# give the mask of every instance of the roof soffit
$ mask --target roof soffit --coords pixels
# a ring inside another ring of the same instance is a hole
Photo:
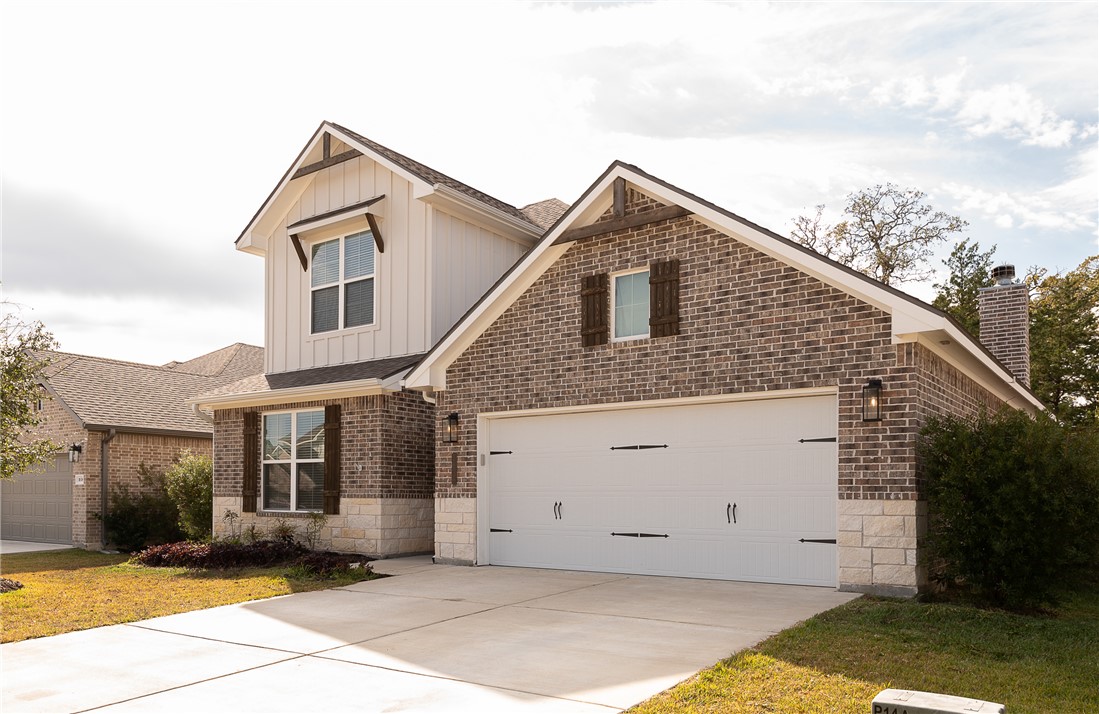
[[[618,177],[642,192],[669,205],[678,205],[691,211],[694,219],[892,315],[894,342],[917,341],[918,334],[947,334],[958,348],[950,351],[936,350],[947,360],[971,374],[976,370],[984,374],[982,382],[1009,383],[1016,402],[1026,402],[1041,409],[1040,403],[1030,391],[1014,382],[1012,375],[971,336],[944,314],[900,291],[882,284],[645,173],[636,167],[616,160],[607,170],[521,260],[454,327],[409,374],[407,385],[416,389],[446,389],[446,368],[567,250],[571,243],[553,245],[567,230],[593,224],[613,203],[613,183]],[[927,339],[928,344],[939,340]]]

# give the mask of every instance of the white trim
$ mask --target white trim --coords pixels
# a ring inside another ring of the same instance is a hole
[[[322,485],[322,503],[320,509],[297,509],[297,491],[298,465],[318,463],[323,467],[325,460],[323,456],[319,458],[304,459],[298,458],[297,428],[299,414],[321,414],[323,431],[325,422],[325,408],[308,407],[297,409],[274,410],[260,413],[262,423],[260,444],[261,448],[261,465],[259,502],[258,509],[268,513],[314,513],[323,512],[323,481]],[[266,468],[270,464],[288,464],[290,468],[290,509],[267,508],[264,499]],[[291,450],[289,459],[269,459],[265,458],[266,444],[266,421],[268,416],[278,416],[285,414],[291,415],[289,438]]]
[[[399,373],[384,380],[374,379],[358,380],[263,391],[231,394],[205,398],[199,397],[185,401],[189,404],[193,404],[205,409],[223,409],[248,406],[265,406],[293,402],[316,401],[382,394],[401,391],[400,383],[403,374]]]
[[[649,265],[642,268],[633,268],[612,273],[608,276],[610,285],[609,308],[609,328],[611,342],[622,343],[650,338],[650,330],[649,321],[651,317],[649,305],[645,305],[647,317],[645,324],[646,330],[642,333],[620,336],[616,336],[616,297],[617,293],[616,282],[618,278],[643,273],[649,276]]]
[[[960,347],[960,354],[944,357],[951,364],[976,381],[980,372],[986,373],[983,383],[1003,382],[996,394],[1011,393],[1010,404],[1035,410],[1045,410],[1040,401],[1025,388],[1015,382],[1015,378],[985,352],[971,336],[965,335],[947,318],[931,308],[900,296],[872,280],[851,274],[839,265],[773,237],[754,226],[720,211],[672,187],[666,186],[622,164],[616,164],[566,213],[566,217],[531,250],[504,280],[488,293],[483,299],[429,354],[408,376],[406,383],[409,388],[446,390],[446,370],[485,330],[555,262],[567,251],[572,244],[554,245],[554,241],[571,228],[591,224],[598,216],[597,208],[607,203],[614,179],[623,178],[644,193],[667,203],[681,206],[692,212],[695,220],[735,239],[884,311],[893,317],[893,342],[915,341],[915,333],[945,331]]]
[[[799,388],[756,392],[730,393],[685,397],[574,405],[561,407],[553,407],[493,412],[482,412],[478,414],[478,428],[482,418],[489,419],[514,418],[532,416],[609,411],[617,411],[734,402],[797,398],[815,396],[839,395],[839,386]]]

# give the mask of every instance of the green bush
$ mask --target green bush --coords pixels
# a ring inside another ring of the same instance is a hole
[[[935,574],[946,582],[962,581],[982,598],[1006,607],[1028,607],[1051,601],[1059,586],[1070,584],[1095,564],[1099,553],[1099,437],[1095,431],[1069,430],[1043,414],[1034,419],[1022,411],[1008,410],[994,416],[983,415],[971,421],[949,417],[932,419],[922,431],[921,454],[927,479],[929,508],[928,550]]]
[[[167,492],[178,510],[179,516],[179,526],[188,538],[196,540],[208,539],[212,535],[213,503],[212,483],[213,479],[211,458],[184,450],[176,462],[165,473]]]
[[[178,526],[178,510],[166,490],[165,475],[149,469],[143,462],[139,467],[140,486],[137,493],[133,493],[127,485],[113,487],[110,495],[108,512],[104,521],[106,540],[120,550],[127,552],[133,552],[150,545],[172,542],[181,539],[183,535]]]

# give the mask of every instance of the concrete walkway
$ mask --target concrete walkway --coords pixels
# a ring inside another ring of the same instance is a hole
[[[427,557],[379,561],[376,570],[399,575],[337,589],[299,594],[3,645],[3,712],[103,711],[108,712],[303,712],[612,712],[631,706],[691,676],[694,672],[801,620],[856,597],[830,589],[518,568],[434,566]]]
[[[0,540],[0,555],[30,552],[46,551],[68,549],[73,548],[73,546],[60,544],[10,540]]]

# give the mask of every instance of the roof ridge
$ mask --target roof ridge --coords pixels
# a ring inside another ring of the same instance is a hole
[[[175,370],[160,365],[156,365],[112,358],[53,350],[41,350],[40,353],[76,359],[84,359],[93,360],[99,362],[107,362],[115,364],[144,368],[159,371],[171,372]]]
[[[463,188],[468,190],[462,192],[485,203],[496,203],[503,207],[510,209],[509,214],[543,231],[545,230],[532,221],[517,207],[435,169],[392,149],[334,122],[324,121],[330,126],[345,133],[398,164],[429,184],[446,183],[435,179],[439,176],[452,184],[451,188]],[[485,202],[482,197],[489,200]]]

